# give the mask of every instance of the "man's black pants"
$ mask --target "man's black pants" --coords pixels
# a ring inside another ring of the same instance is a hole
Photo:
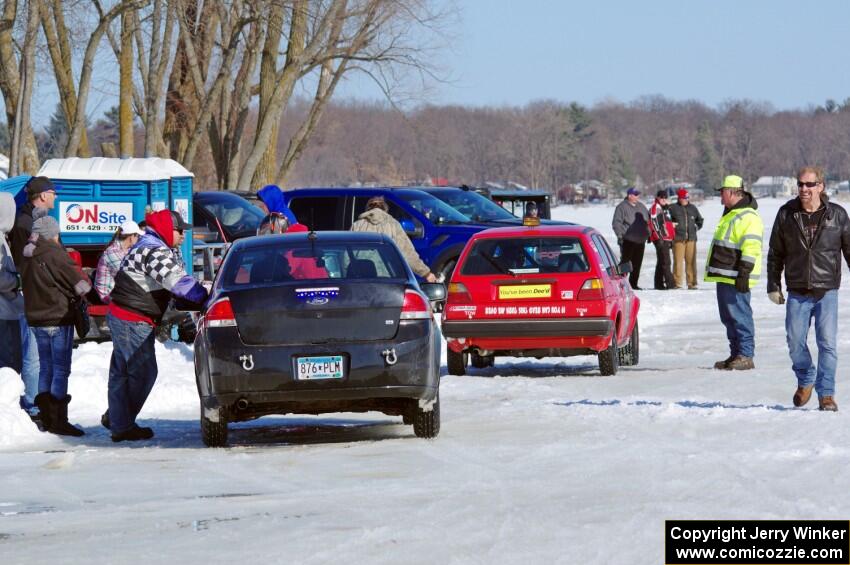
[[[621,247],[621,261],[631,261],[632,267],[632,271],[629,276],[629,280],[632,288],[639,288],[638,282],[644,253],[645,242],[635,242],[624,240]]]

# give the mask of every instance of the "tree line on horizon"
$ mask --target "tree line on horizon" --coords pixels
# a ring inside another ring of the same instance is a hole
[[[630,103],[606,101],[587,108],[575,103],[540,101],[517,107],[423,106],[404,114],[383,103],[333,102],[291,176],[292,186],[343,185],[355,183],[408,184],[441,177],[454,184],[517,183],[533,188],[555,191],[567,185],[594,178],[616,188],[670,180],[691,182],[706,191],[717,187],[725,174],[740,174],[749,185],[762,176],[793,176],[798,168],[811,163],[824,168],[830,180],[850,179],[850,98],[843,103],[829,102],[803,110],[776,111],[767,104],[745,100],[729,101],[714,109],[696,101],[675,101],[659,96],[647,96]],[[290,111],[302,111],[296,103]]]

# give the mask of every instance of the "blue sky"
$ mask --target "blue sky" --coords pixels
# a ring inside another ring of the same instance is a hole
[[[524,0],[436,0],[455,3],[460,13],[456,28],[442,41],[446,46],[437,62],[449,82],[434,84],[420,101],[477,106],[523,105],[533,100],[548,99],[578,102],[589,106],[608,98],[628,103],[643,95],[659,94],[675,100],[696,99],[714,107],[726,100],[746,98],[770,103],[778,110],[800,108],[821,104],[828,98],[842,101],[850,96],[850,0],[814,0],[808,3],[786,0],[604,0],[588,1]],[[94,82],[88,110],[92,123],[117,101],[117,82],[112,55],[106,55]],[[57,101],[52,75],[41,75],[32,114],[36,127],[47,123]],[[381,93],[366,80],[351,78],[337,92],[339,98],[378,99]]]
[[[608,97],[627,102],[643,95],[660,94],[673,99],[698,99],[712,106],[731,98],[747,98],[772,103],[777,109],[802,108],[832,98],[841,101],[850,96],[850,2],[844,1],[728,0],[633,0],[559,1],[551,0],[458,0],[462,15],[460,30],[449,52],[447,66],[453,76],[453,84],[439,87],[434,102],[476,105],[521,105],[536,99],[549,98],[591,105]]]

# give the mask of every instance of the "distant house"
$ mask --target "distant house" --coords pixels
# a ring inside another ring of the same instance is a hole
[[[789,197],[795,195],[796,182],[794,178],[783,176],[762,176],[752,185],[751,190],[752,194],[756,197]]]
[[[583,180],[575,185],[575,194],[583,196],[583,201],[590,202],[601,200],[606,200],[609,198],[616,198],[617,196],[608,184],[602,182],[597,180],[592,179],[590,180]]]

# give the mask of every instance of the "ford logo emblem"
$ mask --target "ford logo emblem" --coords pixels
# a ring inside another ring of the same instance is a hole
[[[329,302],[329,298],[324,296],[317,296],[309,298],[305,301],[312,305],[324,305]]]

